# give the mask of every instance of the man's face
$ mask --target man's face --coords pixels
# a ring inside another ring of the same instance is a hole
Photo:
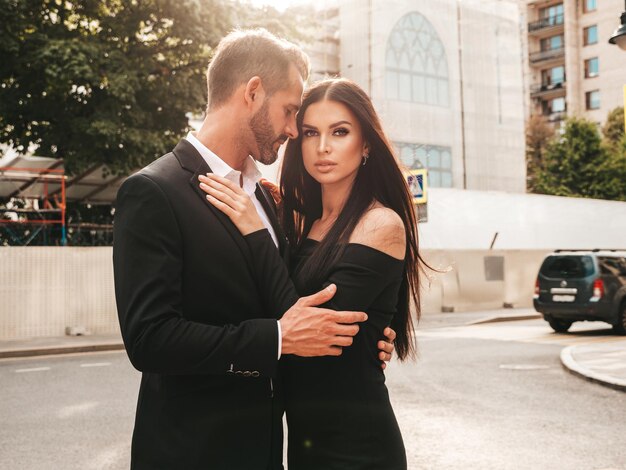
[[[255,160],[266,165],[270,165],[276,161],[280,146],[290,138],[297,138],[298,134],[296,120],[296,115],[301,105],[303,89],[303,81],[296,67],[291,64],[288,86],[275,92],[272,96],[265,98],[262,106],[252,117],[249,122],[249,126],[256,144],[256,153],[252,154]]]

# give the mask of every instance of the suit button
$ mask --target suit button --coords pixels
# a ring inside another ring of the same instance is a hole
[[[259,377],[260,373],[257,371],[253,371],[251,374],[252,377]]]
[[[251,372],[249,371],[245,371],[244,373],[243,371],[243,376],[245,377],[249,377],[251,376]]]

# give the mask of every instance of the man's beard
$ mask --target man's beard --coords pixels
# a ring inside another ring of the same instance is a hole
[[[276,161],[278,154],[277,150],[273,150],[276,143],[282,144],[289,138],[285,135],[275,136],[271,123],[269,113],[269,104],[267,99],[257,113],[250,119],[249,126],[254,136],[258,151],[258,155],[252,155],[256,160],[265,165],[270,165]]]

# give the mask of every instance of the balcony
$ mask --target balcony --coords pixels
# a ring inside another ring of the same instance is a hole
[[[554,49],[548,49],[548,50],[531,53],[529,58],[532,65],[536,64],[551,61],[555,61],[564,57],[564,47]]]
[[[558,15],[551,16],[532,22],[528,23],[528,28],[529,34],[534,35],[546,32],[551,34],[556,33],[563,31],[564,26],[564,17],[562,13]]]
[[[530,87],[531,98],[551,99],[565,95],[566,91],[566,82],[556,82],[558,83],[546,84],[548,83],[535,84]]]
[[[558,124],[566,119],[567,115],[566,116],[566,111],[559,111],[561,112],[544,113],[549,123],[556,124]]]

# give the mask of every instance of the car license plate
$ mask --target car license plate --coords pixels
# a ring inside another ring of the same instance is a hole
[[[574,302],[575,300],[575,296],[573,295],[553,295],[552,298],[553,302]]]

